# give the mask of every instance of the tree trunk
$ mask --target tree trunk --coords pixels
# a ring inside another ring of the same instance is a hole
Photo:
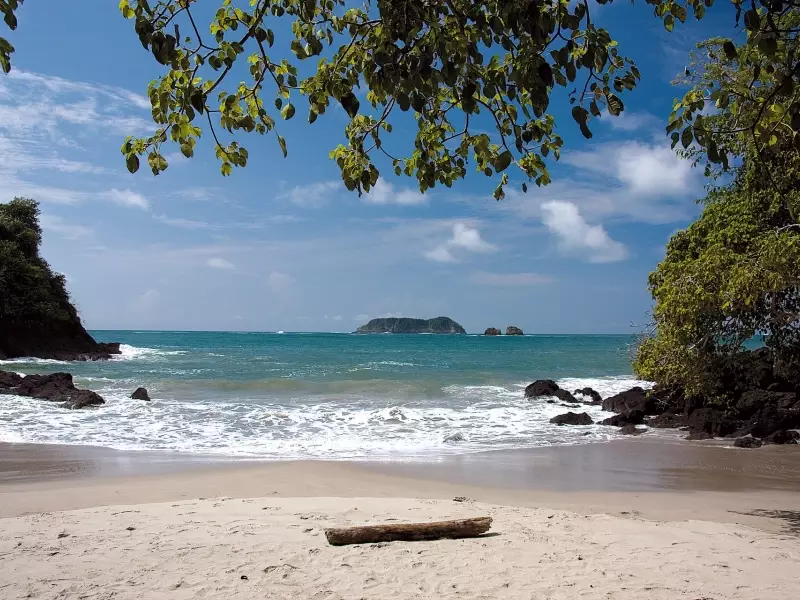
[[[372,543],[388,541],[417,541],[476,537],[490,529],[492,521],[490,517],[475,518],[425,523],[399,524],[390,524],[326,529],[325,534],[329,543],[336,546],[353,544]]]

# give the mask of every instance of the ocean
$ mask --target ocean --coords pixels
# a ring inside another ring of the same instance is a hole
[[[608,441],[619,436],[616,428],[600,426],[554,426],[549,419],[568,410],[587,411],[595,421],[610,415],[597,407],[570,408],[524,397],[524,386],[539,378],[551,378],[570,391],[589,385],[605,397],[643,383],[632,376],[628,348],[635,338],[624,335],[549,335],[513,337],[322,333],[296,333],[93,331],[97,340],[122,342],[122,355],[109,361],[74,363],[34,359],[0,361],[0,369],[29,373],[64,371],[73,373],[77,385],[98,391],[108,402],[97,409],[69,411],[46,401],[0,395],[0,441],[89,445],[125,450],[174,452],[215,457],[244,457],[266,459],[301,459],[432,460],[452,454]],[[129,399],[137,386],[148,388],[152,403]]]

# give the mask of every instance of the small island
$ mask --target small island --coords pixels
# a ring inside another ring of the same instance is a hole
[[[404,318],[377,318],[358,328],[356,333],[390,333],[413,334],[425,333],[438,334],[465,334],[466,332],[460,324],[447,317],[437,317],[430,319]]]

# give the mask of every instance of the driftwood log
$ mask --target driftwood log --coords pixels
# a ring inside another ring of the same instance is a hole
[[[425,523],[399,524],[389,524],[326,529],[325,534],[328,541],[331,545],[339,546],[343,545],[397,541],[420,541],[442,539],[452,539],[476,537],[486,532],[490,529],[492,521],[490,517],[475,518]]]

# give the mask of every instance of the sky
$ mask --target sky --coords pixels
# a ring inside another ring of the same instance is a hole
[[[638,89],[624,95],[625,113],[591,122],[594,139],[583,140],[562,98],[550,104],[566,144],[560,162],[550,162],[552,185],[521,192],[522,175],[513,173],[506,198],[498,203],[490,195],[497,181],[475,172],[451,188],[437,187],[421,195],[414,179],[395,176],[387,165],[375,190],[360,197],[346,190],[328,152],[344,140],[345,112],[331,109],[311,126],[304,121],[308,103],[296,98],[297,118],[277,124],[289,147],[285,160],[273,136],[236,138],[249,149],[249,166],[223,179],[209,138],[202,138],[191,161],[169,147],[170,169],[156,177],[146,168],[129,175],[119,150],[125,135],[153,132],[146,85],[162,72],[111,0],[83,0],[79,2],[27,2],[18,12],[19,28],[9,38],[16,48],[12,73],[0,79],[0,202],[22,195],[40,201],[44,234],[42,255],[66,277],[71,296],[89,329],[350,331],[371,318],[388,316],[451,317],[473,332],[515,324],[529,333],[629,333],[647,321],[651,303],[646,278],[663,256],[668,237],[696,217],[704,185],[703,174],[675,156],[663,131],[673,102],[682,91],[669,83],[684,67],[694,43],[734,26],[730,10],[714,6],[704,21],[688,23],[668,34],[645,3],[593,6],[593,19],[609,29],[623,54],[635,60],[643,76]],[[412,146],[414,122],[401,120],[385,143],[398,153]],[[278,45],[288,46],[288,20],[273,22]]]

